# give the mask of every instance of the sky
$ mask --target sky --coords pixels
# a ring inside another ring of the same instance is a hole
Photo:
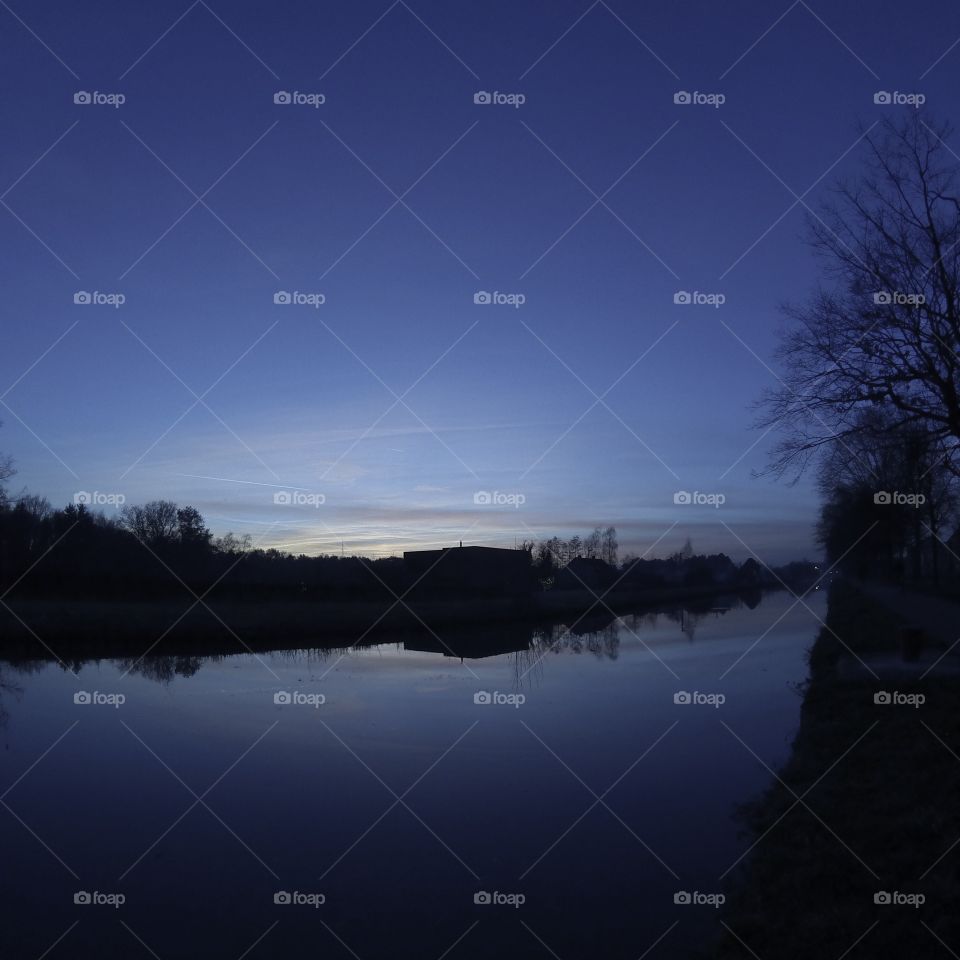
[[[3,349],[0,353],[0,447],[17,461],[13,489],[43,494],[59,507],[81,495],[105,509],[162,497],[198,507],[215,533],[249,533],[258,546],[380,556],[459,542],[500,545],[616,525],[622,551],[663,557],[690,537],[696,550],[778,562],[819,555],[813,537],[817,506],[812,476],[793,486],[757,476],[776,438],[754,428],[757,397],[778,383],[774,355],[783,302],[799,302],[816,287],[820,270],[804,241],[807,208],[817,210],[835,179],[854,175],[865,160],[863,129],[912,105],[874,102],[876,93],[922,94],[933,116],[952,121],[960,56],[960,7],[942,2],[759,2],[656,4],[554,0],[549,3],[353,2],[62,2],[0,3],[0,255]]]

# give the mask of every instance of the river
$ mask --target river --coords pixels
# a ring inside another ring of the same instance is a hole
[[[12,957],[239,958],[298,956],[385,958],[559,957],[674,958],[705,942],[717,925],[716,897],[749,845],[733,816],[736,806],[761,794],[786,758],[798,723],[807,654],[824,615],[823,591],[803,597],[770,592],[753,609],[734,599],[712,601],[695,613],[679,610],[543,631],[477,627],[359,649],[87,662],[72,670],[56,663],[3,664],[0,776],[4,955]]]

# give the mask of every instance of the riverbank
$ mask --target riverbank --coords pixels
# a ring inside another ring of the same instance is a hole
[[[637,591],[594,594],[587,590],[549,591],[525,597],[484,597],[421,601],[276,601],[206,600],[202,605],[191,598],[152,601],[50,600],[7,601],[0,609],[0,651],[11,657],[45,657],[104,656],[138,652],[156,641],[153,653],[221,653],[268,650],[295,647],[337,647],[376,642],[387,635],[518,625],[529,632],[539,624],[608,622],[616,616],[645,612],[655,607],[711,604],[724,596],[753,605],[760,600],[760,590],[734,591],[728,586],[705,586],[696,588],[666,587]]]
[[[752,849],[727,880],[722,934],[708,955],[717,958],[873,958],[950,955],[960,949],[960,918],[954,909],[960,895],[960,677],[935,667],[925,676],[870,671],[872,664],[895,662],[903,619],[851,584],[839,582],[831,589],[826,623],[810,652],[810,676],[791,758],[766,796],[740,812]]]

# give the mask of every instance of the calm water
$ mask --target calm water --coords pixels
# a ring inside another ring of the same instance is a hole
[[[675,905],[676,891],[712,894],[747,845],[731,815],[736,805],[761,793],[787,755],[801,707],[794,685],[807,677],[805,655],[820,625],[793,596],[768,594],[758,607],[621,621],[581,636],[534,637],[532,648],[477,659],[480,639],[505,650],[531,639],[523,632],[442,633],[442,642],[474,657],[461,659],[387,644],[353,652],[290,652],[197,660],[105,661],[84,665],[76,675],[55,664],[3,667],[5,721],[0,731],[3,955],[14,958],[61,957],[257,958],[286,956],[383,958],[538,957],[678,957],[710,935],[717,911],[708,904]],[[74,904],[79,891],[125,897],[124,903]],[[721,696],[724,703],[674,703],[679,691]],[[124,703],[74,703],[78,691],[105,697]],[[822,618],[825,596],[815,592],[805,602]],[[474,903],[480,891],[498,895],[502,903]],[[281,890],[305,902],[274,903]],[[407,647],[439,645],[429,636]],[[302,702],[275,703],[277,693]],[[495,702],[475,703],[482,690]]]

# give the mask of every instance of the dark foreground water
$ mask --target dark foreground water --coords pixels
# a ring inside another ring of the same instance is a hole
[[[351,958],[441,957],[676,958],[705,941],[717,922],[712,896],[723,891],[722,877],[749,846],[731,815],[736,805],[761,793],[787,755],[801,707],[794,685],[806,678],[805,655],[824,615],[822,592],[797,600],[778,592],[753,608],[723,600],[713,612],[625,619],[584,634],[476,631],[360,650],[89,663],[75,675],[57,664],[3,666],[0,837],[0,956],[15,958]],[[482,645],[503,649],[527,644],[528,648],[480,659]],[[446,645],[466,659],[414,649]]]

